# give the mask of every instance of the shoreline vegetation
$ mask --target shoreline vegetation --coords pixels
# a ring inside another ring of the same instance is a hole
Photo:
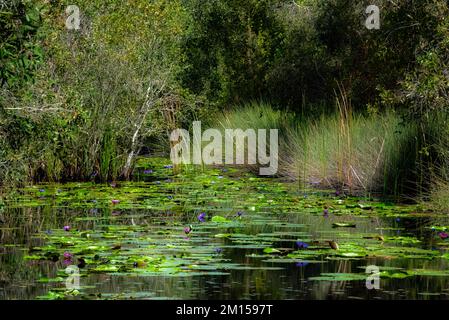
[[[119,4],[112,1],[80,0],[80,30],[68,30],[65,23],[68,1],[16,0],[0,13],[1,28],[0,145],[0,191],[36,183],[83,181],[106,182],[132,179],[133,169],[138,158],[149,154],[170,153],[169,133],[176,128],[192,129],[192,123],[199,120],[209,128],[280,129],[279,178],[296,182],[299,188],[313,187],[358,195],[379,195],[403,200],[423,201],[434,210],[449,211],[449,125],[447,120],[449,97],[449,7],[445,0],[433,0],[411,6],[407,1],[379,1],[382,21],[380,30],[370,30],[364,27],[365,9],[363,1],[283,0],[214,1],[184,0],[125,1]]]
[[[0,0],[0,300],[58,300],[193,299],[222,301],[259,300],[445,300],[449,298],[449,6],[448,0],[377,0],[373,3],[357,0],[79,0]],[[178,164],[169,157],[182,143],[169,137],[188,136],[191,164]],[[245,156],[252,164],[238,165],[245,139]],[[209,159],[224,159],[222,166]]]

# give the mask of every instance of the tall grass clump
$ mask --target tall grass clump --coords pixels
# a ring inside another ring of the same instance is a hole
[[[243,130],[250,129],[279,129],[281,134],[285,134],[293,119],[293,115],[288,112],[274,109],[269,103],[263,102],[252,102],[242,106],[244,107],[235,108],[225,112],[218,122],[219,126],[226,129],[235,129],[239,128]]]
[[[337,102],[336,112],[312,118],[296,117],[292,114],[278,111],[266,103],[253,103],[241,108],[226,112],[218,122],[222,129],[279,129],[279,175],[300,183],[301,187],[333,188],[339,190],[346,190],[351,193],[364,193],[379,192],[398,195],[410,194],[416,190],[417,173],[416,168],[421,152],[416,125],[404,125],[401,116],[391,111],[366,115],[352,112],[349,102],[343,99]],[[255,170],[258,166],[247,166]]]
[[[267,129],[267,142],[267,154],[270,154],[270,136],[269,129],[278,129],[278,138],[280,142],[285,138],[289,128],[293,122],[293,114],[289,112],[274,109],[270,104],[263,102],[252,102],[243,106],[224,112],[215,124],[223,133],[223,137],[226,137],[225,130],[230,129],[234,130],[239,129],[245,131],[249,129],[253,129],[257,136],[257,129]],[[248,164],[247,160],[251,157],[257,158],[257,148],[254,150],[248,148],[248,139],[245,139],[245,145],[244,149],[245,153],[245,163],[248,168],[256,173],[259,173],[259,164],[253,165]],[[283,152],[280,148],[278,153],[279,158]],[[235,139],[234,141],[234,153],[235,151]]]
[[[364,193],[379,192],[390,195],[407,195],[415,192],[416,186],[416,167],[418,158],[420,142],[417,136],[418,132],[415,124],[404,124],[401,116],[392,111],[361,113],[353,113],[351,101],[343,86],[339,86],[339,94],[336,99],[336,112],[329,114],[323,114],[317,119],[305,118],[298,122],[296,126],[291,129],[285,144],[286,155],[282,164],[285,175],[297,180],[305,187],[309,185],[346,191],[350,193]]]
[[[428,159],[429,164],[426,169],[427,174],[429,177],[429,192],[425,193],[423,200],[430,200],[430,206],[436,210],[447,212],[449,212],[449,123],[448,114],[443,111],[438,111],[431,114],[428,118],[426,124],[426,138],[428,142],[428,146],[424,149],[425,155]]]
[[[342,110],[336,114],[324,115],[315,120],[303,120],[290,130],[285,145],[286,154],[282,162],[283,174],[300,182],[305,187],[312,185],[323,188],[334,188],[338,190],[347,190],[352,193],[366,193],[378,191],[391,194],[401,194],[408,179],[412,174],[415,156],[414,143],[415,128],[401,126],[401,118],[392,112],[368,115],[354,114]]]

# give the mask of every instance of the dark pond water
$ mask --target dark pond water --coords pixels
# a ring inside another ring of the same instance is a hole
[[[449,299],[449,241],[443,238],[449,219],[437,213],[426,213],[416,206],[402,206],[335,195],[331,192],[299,192],[293,187],[274,180],[258,178],[232,170],[210,169],[205,171],[184,173],[176,176],[160,160],[143,163],[142,169],[151,170],[140,176],[138,181],[113,185],[86,184],[44,185],[27,188],[12,195],[4,196],[0,206],[0,299],[343,299]],[[366,285],[366,266],[379,267],[379,289],[369,290]],[[71,266],[79,266],[79,286],[73,287],[67,269]],[[332,249],[327,241],[337,242],[338,250]]]

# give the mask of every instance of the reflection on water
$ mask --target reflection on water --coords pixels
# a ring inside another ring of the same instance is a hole
[[[223,257],[241,265],[255,267],[251,269],[228,270],[228,275],[181,276],[124,276],[108,274],[91,274],[81,279],[82,292],[92,298],[131,298],[210,299],[340,299],[344,298],[397,299],[447,299],[449,295],[449,276],[419,276],[402,279],[381,279],[379,290],[366,290],[365,281],[311,281],[307,278],[318,276],[322,273],[361,273],[367,265],[396,267],[411,269],[427,268],[433,270],[448,269],[449,261],[438,259],[425,260],[419,259],[367,259],[325,260],[321,263],[307,263],[287,262],[281,263],[263,262],[264,258],[258,257],[263,250],[234,246],[231,240],[214,238],[216,245],[223,248]],[[181,214],[168,217],[165,213],[148,210],[121,210],[120,215],[111,215],[111,210],[102,210],[53,208],[47,206],[31,208],[5,208],[2,214],[3,224],[0,230],[0,299],[34,299],[45,294],[53,288],[64,287],[64,282],[54,283],[42,283],[38,279],[58,277],[58,270],[64,270],[63,261],[35,261],[22,259],[30,248],[44,244],[37,234],[69,224],[81,230],[95,230],[99,224],[135,225],[151,225],[151,234],[164,229],[167,219],[184,220],[185,216]],[[332,217],[325,219],[318,215],[291,213],[277,217],[271,212],[260,212],[260,216],[287,224],[246,225],[239,229],[239,233],[253,235],[271,233],[277,233],[283,235],[272,246],[278,248],[294,248],[295,234],[308,234],[312,239],[331,238],[341,242],[352,233],[379,233],[380,229],[384,235],[414,235],[423,241],[419,245],[427,249],[432,246],[432,239],[427,227],[430,222],[428,218],[404,218],[401,222],[401,228],[388,228],[398,224],[391,218],[350,217],[357,223],[357,228],[337,232],[332,226],[333,221],[343,221],[346,217]],[[74,218],[96,216],[103,219],[82,221]],[[444,219],[439,223],[448,225]],[[282,267],[272,269],[267,267]]]
[[[0,199],[0,299],[21,299],[54,298],[53,294],[72,299],[362,299],[448,299],[449,291],[449,240],[439,239],[434,226],[449,226],[447,215],[416,213],[411,206],[397,206],[347,197],[330,192],[304,193],[274,179],[258,178],[238,170],[211,168],[174,175],[161,161],[149,159],[143,164],[153,172],[134,181],[112,186],[88,183],[76,183],[61,185],[43,185],[23,189],[17,194]],[[73,265],[85,259],[86,264],[81,271],[79,294],[72,297],[65,294],[68,276],[64,269],[73,262],[64,258],[65,253],[74,258]],[[379,266],[382,273],[379,290],[367,290],[365,269],[370,265]],[[339,251],[332,250],[327,241],[339,243]],[[309,248],[298,248],[298,241],[308,244]],[[186,234],[185,229],[192,225],[192,232]],[[64,226],[70,226],[70,231],[63,231]],[[204,211],[206,216],[197,217]]]

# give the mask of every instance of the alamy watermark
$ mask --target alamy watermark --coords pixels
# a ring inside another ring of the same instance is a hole
[[[368,16],[365,22],[365,24],[366,28],[370,30],[375,29],[377,30],[380,29],[380,10],[378,6],[374,5],[370,5],[366,8],[365,13],[369,15]]]
[[[202,134],[201,121],[195,121],[193,124],[193,139],[191,139],[190,134],[186,129],[176,129],[171,133],[170,138],[172,145],[170,156],[173,164],[222,165],[223,163],[229,165],[254,165],[258,164],[261,166],[259,170],[259,175],[276,175],[278,168],[278,129],[269,129],[269,143],[267,143],[267,136],[268,130],[264,129],[255,130],[251,129],[244,130],[240,129],[224,129],[224,138],[221,130],[215,129],[207,129]]]
[[[80,288],[80,272],[78,267],[73,265],[69,265],[65,270],[65,272],[69,275],[66,280],[65,284],[67,289],[70,290],[79,290]]]
[[[69,5],[66,9],[65,11],[68,16],[65,22],[66,28],[70,30],[79,30],[80,28],[80,10],[78,6],[74,5]]]
[[[370,275],[366,278],[366,286],[368,290],[371,290],[376,289],[376,290],[380,289],[380,271],[379,267],[374,265],[371,265],[366,267],[366,273]]]

